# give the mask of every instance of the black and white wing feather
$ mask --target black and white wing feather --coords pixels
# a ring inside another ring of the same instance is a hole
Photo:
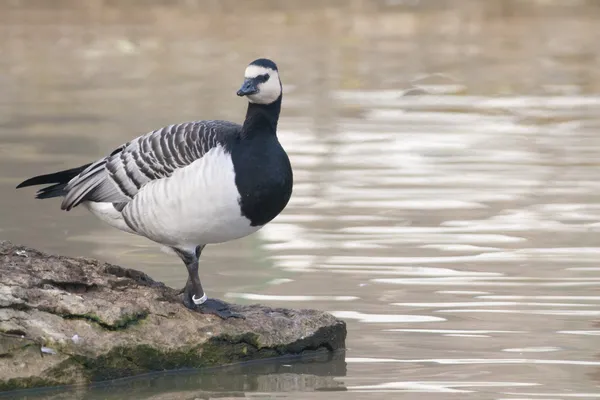
[[[133,198],[144,185],[151,181],[168,177],[176,170],[191,164],[219,144],[225,145],[226,139],[239,132],[241,127],[236,124],[224,121],[198,121],[168,126],[141,136],[123,145],[108,156],[93,163],[70,181],[65,188],[66,194],[61,206],[62,210],[69,210],[85,201],[116,203],[115,206],[123,207]]]

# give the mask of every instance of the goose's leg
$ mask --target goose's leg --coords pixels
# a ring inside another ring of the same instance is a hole
[[[183,288],[178,290],[177,293],[178,295],[182,295],[185,291],[187,286],[191,284],[191,280],[189,278],[189,274],[188,276],[188,280],[187,278],[186,284]]]
[[[188,279],[183,292],[183,303],[187,308],[198,311],[205,314],[211,314],[216,315],[223,319],[234,318],[243,318],[243,316],[232,311],[227,303],[221,301],[216,299],[208,299],[203,289],[199,278],[198,269],[198,260],[205,245],[198,245],[193,253],[174,248],[176,252],[184,262],[188,271]]]

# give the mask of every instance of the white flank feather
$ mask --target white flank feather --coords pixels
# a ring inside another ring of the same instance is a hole
[[[169,177],[150,182],[142,188],[123,210],[123,215],[131,227],[138,233],[156,242],[180,248],[192,249],[201,244],[221,243],[246,236],[256,231],[261,227],[252,227],[249,220],[241,215],[238,201],[240,196],[235,183],[235,174],[231,156],[219,145],[208,151],[205,155],[188,166],[177,170]]]
[[[126,232],[136,234],[136,232],[132,231],[126,223],[121,213],[115,209],[112,203],[100,202],[83,202],[82,204],[94,215],[101,220],[106,223],[113,227],[121,230]]]

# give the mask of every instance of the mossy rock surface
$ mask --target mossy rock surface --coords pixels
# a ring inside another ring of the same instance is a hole
[[[155,371],[216,366],[257,359],[299,354],[309,351],[326,349],[332,351],[345,348],[346,324],[327,313],[314,310],[275,309],[258,305],[248,306],[231,305],[234,310],[244,315],[245,319],[222,320],[218,317],[192,312],[183,306],[177,291],[153,280],[144,273],[89,259],[55,256],[6,242],[0,242],[0,391],[37,387],[89,383],[142,374]]]

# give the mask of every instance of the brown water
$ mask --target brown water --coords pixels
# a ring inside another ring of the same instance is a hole
[[[206,248],[200,274],[209,294],[238,302],[328,310],[349,322],[346,358],[298,363],[281,363],[140,379],[113,392],[103,388],[76,398],[194,399],[214,397],[368,399],[549,399],[600,398],[600,132],[600,6],[594,1],[295,1],[52,1],[4,1],[0,7],[0,237],[61,254],[89,256],[143,270],[173,286],[182,286],[187,272],[180,261],[146,240],[109,229],[84,211],[60,212],[58,201],[34,201],[32,190],[12,190],[18,182],[33,175],[79,165],[101,157],[130,138],[167,124],[196,119],[242,120],[246,103],[235,96],[246,63],[264,55],[278,62],[286,91],[279,135],[291,158],[296,180],[292,201],[283,214],[257,234],[235,242]]]

